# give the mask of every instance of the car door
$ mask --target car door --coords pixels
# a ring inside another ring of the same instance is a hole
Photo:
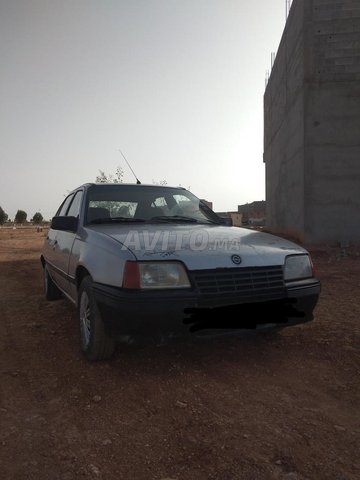
[[[50,227],[44,245],[43,254],[51,277],[56,284],[60,286],[61,275],[59,271],[59,260],[58,237],[59,231],[54,229]],[[63,201],[55,215],[55,217],[65,215],[75,195],[72,193]]]
[[[57,272],[57,277],[56,282],[62,291],[70,296],[71,288],[71,282],[72,278],[69,274],[69,265],[72,252],[72,248],[78,232],[62,231],[58,231],[56,236],[55,255],[55,260]],[[73,197],[68,207],[64,216],[71,216],[79,218],[82,197],[83,193],[82,191],[77,191]]]

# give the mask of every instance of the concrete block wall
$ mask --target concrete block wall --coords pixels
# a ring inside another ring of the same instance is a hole
[[[304,55],[303,4],[295,1],[292,6],[287,24],[284,31],[264,97],[264,161],[266,165],[266,186],[267,208],[266,217],[274,232],[282,232],[298,237],[304,229],[304,166],[302,161],[304,148]]]
[[[360,0],[294,0],[275,63],[264,98],[265,124],[264,147],[264,158],[266,169],[267,223],[273,231],[293,234],[301,240],[309,242],[349,242],[360,243]],[[276,91],[286,88],[285,106]],[[293,76],[294,67],[298,74]]]
[[[311,29],[308,29],[308,48],[313,50],[313,68],[310,72],[313,76],[315,81],[321,82],[336,81],[355,81],[360,79],[360,0],[355,0],[332,1],[312,0],[312,8],[307,7],[306,18],[308,28],[311,24]],[[310,1],[307,5],[311,5]]]

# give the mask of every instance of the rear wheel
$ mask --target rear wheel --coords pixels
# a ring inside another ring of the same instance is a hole
[[[94,361],[107,359],[111,357],[115,350],[115,340],[106,333],[102,319],[94,297],[91,278],[87,276],[82,281],[79,289],[78,312],[80,327],[80,333],[81,349],[84,355],[90,360]]]
[[[51,277],[49,273],[47,265],[45,264],[43,271],[44,279],[44,286],[45,298],[50,301],[59,299],[63,296],[61,292],[51,278]]]

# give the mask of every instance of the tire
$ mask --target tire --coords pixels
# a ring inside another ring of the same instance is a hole
[[[91,277],[87,276],[82,280],[78,293],[78,314],[80,330],[80,334],[81,350],[87,359],[93,361],[108,359],[113,355],[116,345],[115,340],[108,335],[105,331],[103,322],[93,294],[92,282]]]
[[[44,279],[44,286],[45,298],[50,301],[57,300],[61,298],[62,297],[62,293],[61,292],[51,278],[50,274],[49,273],[47,265],[45,264],[43,271]]]

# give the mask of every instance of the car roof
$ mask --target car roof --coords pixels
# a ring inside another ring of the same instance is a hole
[[[147,184],[125,183],[99,183],[93,182],[91,183],[86,183],[81,185],[73,190],[74,191],[78,190],[81,188],[88,188],[92,186],[130,186],[138,188],[149,187],[153,187],[162,188],[166,189],[167,188],[172,189],[177,188],[175,189],[186,190],[184,187],[180,186],[161,185],[151,184]]]

